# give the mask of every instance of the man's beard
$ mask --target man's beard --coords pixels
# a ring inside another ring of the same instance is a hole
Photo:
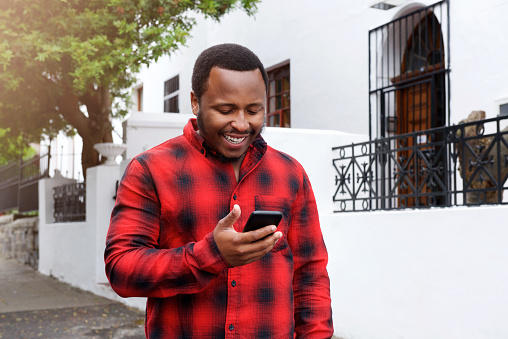
[[[198,108],[198,112],[196,116],[197,118],[197,122],[198,130],[201,131],[201,135],[203,136],[207,134],[206,131],[205,125],[203,121],[202,115],[201,108]],[[214,149],[219,159],[222,163],[234,163],[238,161],[242,158],[243,154],[239,157],[228,157],[220,153],[216,150]],[[262,130],[261,128],[260,134],[262,133],[265,127],[266,123],[266,116],[265,114]],[[207,141],[208,145],[212,148],[214,147]]]

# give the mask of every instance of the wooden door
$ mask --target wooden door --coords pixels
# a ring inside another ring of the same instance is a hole
[[[441,103],[444,82],[440,81],[444,67],[444,51],[439,23],[433,14],[429,12],[415,27],[407,43],[401,67],[401,75],[391,80],[397,86],[396,97],[396,111],[397,135],[427,130],[444,125],[444,110]],[[432,134],[423,134],[398,139],[397,146],[400,150],[397,155],[397,163],[395,167],[398,189],[398,202],[401,207],[425,206],[429,204],[429,195],[432,191],[425,171],[431,161],[432,154],[436,154],[435,146],[430,146]]]

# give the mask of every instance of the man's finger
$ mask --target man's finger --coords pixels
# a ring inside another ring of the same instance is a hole
[[[247,238],[249,242],[254,242],[264,238],[271,235],[276,232],[277,227],[273,225],[269,225],[259,229],[245,233],[244,234],[249,238]]]
[[[244,259],[249,263],[255,261],[259,259],[265,255],[270,251],[271,251],[277,242],[282,236],[282,233],[278,231],[264,239],[249,244],[251,252],[249,256]]]
[[[234,223],[237,221],[241,214],[241,210],[239,206],[240,205],[235,204],[229,214],[219,221],[218,225],[223,228],[232,228]]]

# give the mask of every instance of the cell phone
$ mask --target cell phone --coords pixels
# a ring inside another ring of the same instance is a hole
[[[281,220],[283,215],[281,211],[266,211],[256,210],[258,211],[253,211],[249,217],[245,226],[243,232],[247,232],[255,230],[269,225],[273,225],[277,226]]]

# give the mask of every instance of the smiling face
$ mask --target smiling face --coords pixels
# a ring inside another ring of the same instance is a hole
[[[261,131],[264,125],[265,114],[266,90],[264,81],[259,69],[251,71],[234,71],[213,67],[210,72],[206,90],[201,97],[199,103],[195,94],[191,91],[191,101],[193,112],[197,117],[199,132],[216,151],[235,165],[240,165],[250,145]]]

